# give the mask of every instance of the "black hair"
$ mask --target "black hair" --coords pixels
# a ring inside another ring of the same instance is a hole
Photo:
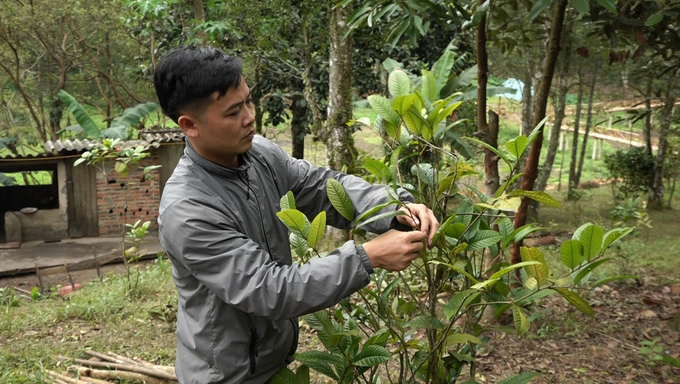
[[[242,73],[242,65],[240,59],[229,55],[216,48],[188,46],[173,50],[162,58],[155,69],[154,82],[156,93],[163,111],[166,115],[176,122],[185,108],[199,107],[206,103],[214,93],[218,92],[220,97],[225,95],[230,88],[237,88],[240,84]]]

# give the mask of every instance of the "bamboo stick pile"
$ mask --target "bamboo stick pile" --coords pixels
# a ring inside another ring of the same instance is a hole
[[[58,372],[47,370],[43,381],[50,384],[108,384],[115,383],[119,380],[126,380],[149,384],[170,384],[179,383],[174,372],[174,367],[155,365],[138,358],[131,359],[111,352],[104,354],[92,351],[86,351],[92,358],[87,360],[60,356],[53,356],[60,364],[68,363],[67,372]]]

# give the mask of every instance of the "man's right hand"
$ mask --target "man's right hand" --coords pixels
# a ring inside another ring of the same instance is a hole
[[[418,257],[420,252],[424,247],[423,241],[426,237],[427,233],[420,231],[403,232],[395,230],[391,230],[368,242],[363,244],[365,250],[371,263],[374,268],[381,268],[390,271],[400,271],[408,267],[414,259]]]

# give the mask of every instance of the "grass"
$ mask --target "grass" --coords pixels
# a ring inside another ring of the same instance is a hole
[[[125,282],[123,278],[113,275],[87,285],[71,297],[63,300],[55,294],[36,301],[23,300],[20,306],[15,308],[0,307],[0,383],[40,383],[36,376],[41,368],[55,369],[55,362],[49,355],[63,355],[71,357],[89,358],[83,351],[87,349],[101,352],[114,351],[120,354],[127,354],[165,365],[174,365],[175,347],[174,326],[151,316],[150,311],[157,310],[167,303],[176,303],[177,297],[171,277],[170,261],[159,259],[152,266],[141,272],[137,299],[130,299],[125,296]]]

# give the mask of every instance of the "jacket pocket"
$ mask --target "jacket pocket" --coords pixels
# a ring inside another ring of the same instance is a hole
[[[249,372],[251,375],[255,373],[257,362],[258,353],[257,348],[257,343],[258,337],[257,330],[254,325],[250,329],[251,333],[251,337],[249,349]]]

